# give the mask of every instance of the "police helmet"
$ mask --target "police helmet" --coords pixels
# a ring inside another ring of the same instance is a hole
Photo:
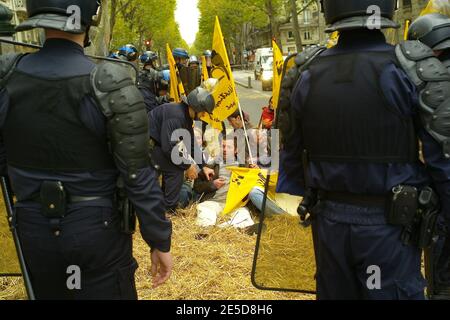
[[[212,51],[211,50],[207,50],[205,51],[204,51],[203,55],[206,57],[212,57]]]
[[[39,28],[54,29],[76,34],[81,34],[87,31],[90,26],[97,26],[100,21],[100,0],[26,0],[26,6],[28,15],[27,19],[16,27],[16,31],[24,31]],[[79,21],[74,17],[76,14],[80,17]]]
[[[127,61],[135,61],[138,57],[138,52],[137,48],[133,45],[131,44],[127,44],[119,49],[118,54],[120,57],[124,57]]]
[[[188,105],[193,108],[196,113],[206,112],[211,114],[214,109],[216,104],[213,95],[214,91],[217,89],[218,83],[218,79],[210,78],[202,83],[202,85],[193,90],[187,97],[183,97],[183,101]]]
[[[151,64],[158,59],[158,54],[152,51],[145,51],[140,57],[140,59],[141,63],[146,64]]]
[[[408,34],[408,40],[418,40],[431,48],[436,51],[450,49],[450,18],[445,15],[437,13],[432,13],[420,17],[411,24]]]
[[[189,60],[189,65],[200,65],[199,58],[198,60],[197,56],[194,55],[190,57]]]
[[[188,50],[186,50],[182,48],[176,48],[173,50],[173,54],[174,58],[176,58],[189,59],[189,55],[187,51]]]
[[[329,26],[325,31],[330,32],[366,28],[368,22],[368,18],[379,12],[380,16],[380,28],[397,28],[400,26],[392,20],[397,8],[397,0],[321,0],[321,6],[325,17],[325,21]]]

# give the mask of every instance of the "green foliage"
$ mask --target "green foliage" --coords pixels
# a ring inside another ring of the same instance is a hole
[[[222,29],[226,42],[236,43],[238,41],[237,36],[239,35],[244,24],[250,24],[255,27],[262,27],[268,25],[268,19],[266,15],[259,5],[262,0],[237,0],[233,1],[227,0],[217,0],[213,1],[207,0],[199,0],[198,6],[201,14],[199,25],[199,30],[193,47],[191,51],[198,54],[211,47],[213,34],[215,17],[218,16],[220,20]]]
[[[188,46],[181,36],[178,25],[175,20],[176,0],[167,0],[163,1],[157,0],[116,0],[115,15],[116,13],[115,22],[110,49],[115,50],[121,46],[128,43],[132,43],[140,50],[146,50],[144,42],[151,39],[152,43],[151,50],[159,52],[164,56],[166,43],[169,43],[171,47],[183,47],[187,48]]]

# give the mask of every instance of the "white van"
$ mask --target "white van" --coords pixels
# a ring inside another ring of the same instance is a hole
[[[273,49],[271,48],[260,48],[256,50],[255,57],[255,80],[260,80],[265,69],[266,70],[272,70],[273,56]]]

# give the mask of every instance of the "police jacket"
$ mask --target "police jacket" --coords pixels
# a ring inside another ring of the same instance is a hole
[[[107,119],[102,111],[88,80],[96,65],[84,55],[83,48],[74,42],[61,39],[50,39],[45,42],[43,49],[38,52],[21,57],[11,78],[7,82],[6,87],[2,84],[0,94],[0,167],[2,174],[8,174],[18,201],[15,206],[27,208],[40,208],[40,204],[30,200],[40,189],[41,183],[46,180],[61,181],[70,196],[99,197],[92,201],[70,203],[68,211],[82,207],[113,207],[118,177],[123,176],[128,197],[134,205],[140,222],[142,236],[151,247],[166,252],[170,250],[171,240],[171,223],[166,219],[163,198],[154,170],[150,165],[139,166],[130,179],[129,170],[129,159],[121,158],[118,150],[113,157],[108,145],[118,138],[107,137],[111,130],[111,119]],[[38,121],[41,119],[47,119],[45,124]],[[121,116],[117,114],[117,121],[121,120]],[[88,156],[91,151],[92,157]]]
[[[399,144],[403,151],[390,150],[393,162],[381,161],[377,150],[369,150],[373,147],[382,149],[384,138],[377,139],[376,135],[381,133],[367,132],[364,137],[353,133],[365,131],[356,129],[361,123],[354,118],[352,123],[348,123],[333,135],[327,132],[328,136],[319,138],[341,141],[341,137],[346,137],[339,145],[333,144],[330,148],[343,155],[344,160],[332,159],[323,154],[323,147],[316,150],[316,156],[322,151],[322,157],[318,156],[308,162],[307,171],[303,166],[302,162],[305,143],[305,135],[314,139],[319,136],[320,128],[327,128],[319,122],[347,120],[334,118],[329,114],[309,113],[310,119],[308,130],[301,127],[303,115],[311,110],[311,105],[320,103],[328,106],[331,113],[336,112],[332,108],[340,102],[361,94],[357,89],[350,89],[344,92],[334,89],[354,75],[363,79],[372,71],[373,64],[369,63],[357,69],[351,69],[355,64],[349,60],[343,62],[341,71],[333,74],[333,79],[326,78],[329,71],[311,68],[302,73],[292,92],[291,100],[294,134],[287,137],[280,159],[281,164],[278,191],[292,193],[300,195],[304,193],[304,186],[318,189],[359,194],[382,195],[390,193],[393,187],[402,184],[420,187],[433,184],[441,198],[444,212],[450,212],[450,161],[446,159],[438,142],[417,122],[413,120],[418,111],[418,93],[414,84],[397,64],[386,59],[382,65],[376,66],[378,80],[366,94],[379,100],[380,114],[384,113],[388,122],[395,118],[404,120],[402,128],[413,129],[416,136],[422,143],[423,155],[426,165],[419,160],[418,151],[415,160],[413,154],[417,149],[412,145]],[[325,64],[327,59],[359,53],[366,57],[391,56],[394,52],[394,47],[386,43],[384,36],[381,32],[364,30],[357,32],[343,32],[337,46],[319,54]],[[352,146],[347,144],[349,139],[357,145],[362,145],[358,139],[366,139],[374,143],[365,150],[376,155],[375,160],[351,161],[348,153],[352,152]],[[322,78],[330,84],[326,87],[318,88],[312,76],[312,72],[322,73]],[[383,120],[376,117],[365,120],[363,114],[361,120],[366,122],[370,128],[372,121],[382,128]],[[365,104],[357,106],[348,105],[358,113],[358,108],[364,108]],[[367,98],[366,103],[371,104],[373,99]],[[305,105],[309,105],[309,110],[305,110]],[[397,137],[403,134],[399,131]],[[409,142],[407,137],[403,141]],[[395,115],[393,119],[389,114]]]

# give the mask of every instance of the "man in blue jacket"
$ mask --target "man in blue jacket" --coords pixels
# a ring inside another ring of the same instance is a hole
[[[148,156],[148,126],[144,102],[127,69],[121,65],[108,62],[97,66],[84,55],[83,47],[89,43],[89,29],[98,18],[99,2],[90,0],[29,0],[27,4],[29,18],[17,27],[17,31],[44,28],[46,36],[44,47],[35,54],[1,56],[0,121],[0,170],[9,176],[16,198],[14,224],[18,231],[35,295],[39,299],[137,299],[134,275],[138,265],[132,254],[132,230],[123,227],[125,222],[118,209],[117,182],[120,178],[139,219],[141,234],[151,249],[152,271],[155,287],[164,283],[170,276],[172,268],[171,247],[171,223],[166,218],[162,193]],[[74,5],[81,7],[81,25],[72,24],[68,8]],[[69,285],[73,269],[79,280]]]
[[[329,32],[340,31],[339,43],[333,49],[312,48],[299,55],[296,60],[298,67],[289,74],[284,81],[289,82],[292,89],[289,100],[284,96],[280,102],[284,149],[281,159],[285,185],[302,195],[308,195],[312,203],[308,208],[313,218],[313,230],[317,269],[317,299],[424,299],[425,282],[421,273],[421,247],[411,239],[417,236],[410,228],[415,222],[418,196],[436,199],[426,186],[432,185],[439,194],[444,212],[450,212],[450,152],[446,142],[448,138],[435,132],[443,133],[446,121],[438,111],[448,107],[449,92],[435,93],[434,88],[447,86],[450,80],[443,65],[435,58],[431,50],[417,42],[407,43],[394,47],[388,44],[380,29],[398,27],[392,20],[397,0],[323,0],[322,5]],[[421,143],[426,166],[419,159],[419,138]],[[428,87],[423,92],[424,99],[419,104],[418,91]],[[430,125],[430,121],[440,121],[438,125]]]

